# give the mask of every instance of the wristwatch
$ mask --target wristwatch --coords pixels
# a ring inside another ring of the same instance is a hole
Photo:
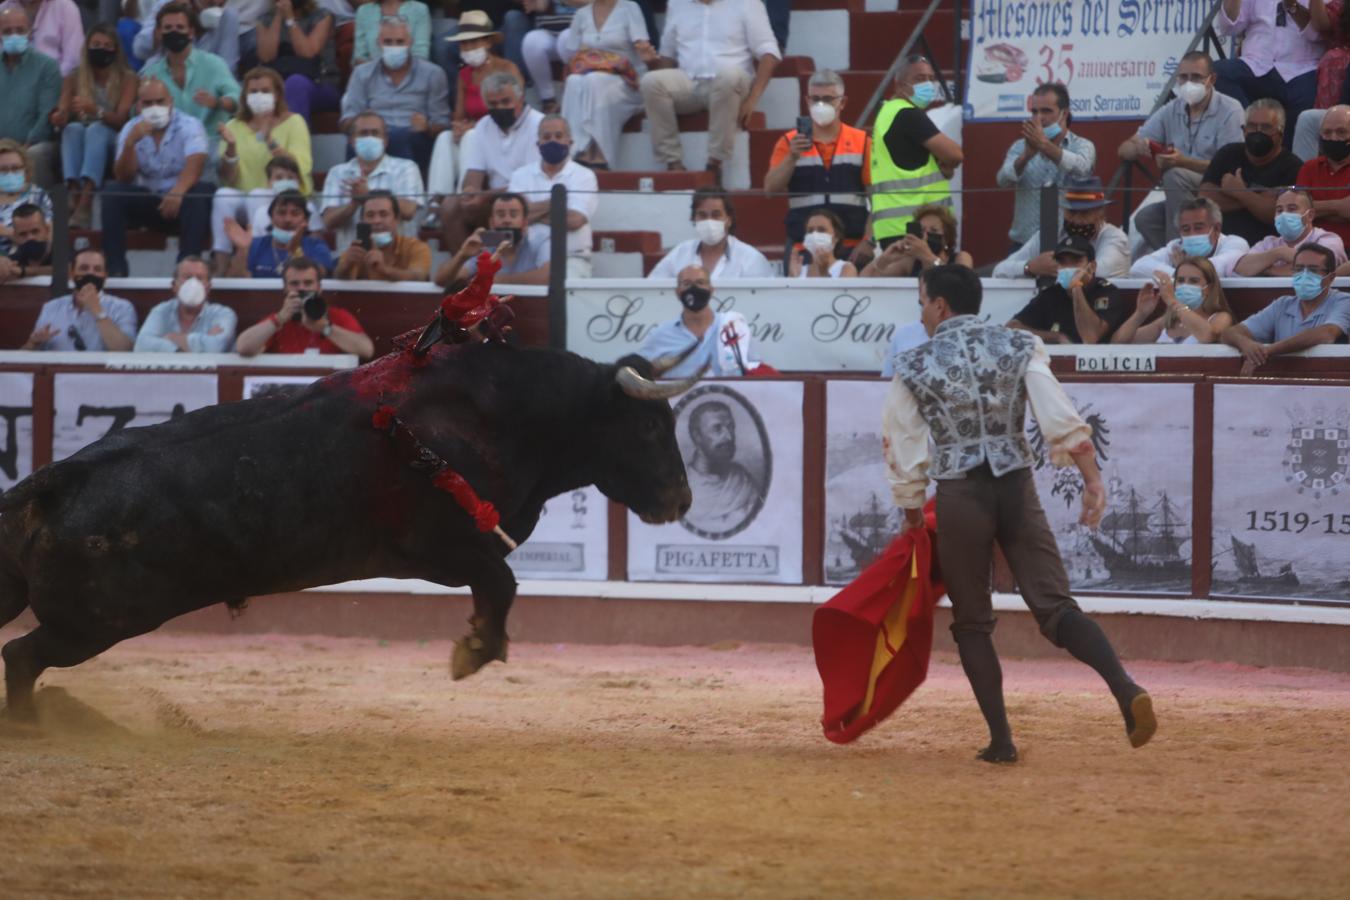
[[[96,322],[101,322],[105,321],[109,319],[109,314],[105,311],[95,316]]]

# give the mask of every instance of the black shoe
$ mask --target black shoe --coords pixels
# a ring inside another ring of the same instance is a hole
[[[1013,744],[996,747],[992,744],[978,752],[976,758],[981,761],[997,764],[1012,764],[1018,762],[1019,758],[1017,749]]]

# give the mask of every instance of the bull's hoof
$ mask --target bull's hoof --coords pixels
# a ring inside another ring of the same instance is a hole
[[[460,680],[473,674],[490,662],[495,660],[506,662],[508,642],[504,637],[498,645],[494,647],[476,634],[472,634],[456,642],[451,663],[452,680]]]

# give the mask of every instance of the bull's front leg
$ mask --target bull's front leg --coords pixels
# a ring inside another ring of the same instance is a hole
[[[509,641],[505,627],[507,615],[516,595],[517,585],[512,571],[503,559],[495,556],[484,555],[479,562],[475,576],[469,581],[474,603],[474,615],[470,618],[471,632],[456,643],[452,658],[451,669],[453,679],[458,680],[473,674],[492,660],[506,661]]]

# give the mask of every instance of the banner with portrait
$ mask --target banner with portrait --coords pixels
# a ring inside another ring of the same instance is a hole
[[[33,374],[25,372],[0,372],[0,416],[3,420],[3,442],[0,446],[0,491],[7,490],[32,473],[33,465]]]
[[[596,487],[588,486],[553,497],[547,501],[532,535],[507,557],[507,561],[519,579],[605,580],[608,576],[608,501]]]
[[[890,380],[864,380],[832,381],[827,384],[825,483],[825,519],[824,573],[826,584],[846,584],[858,576],[889,544],[902,528],[903,516],[893,503],[882,447],[882,408],[891,384]]]
[[[1098,530],[1079,525],[1083,482],[1076,466],[1056,467],[1049,462],[1046,443],[1028,405],[1027,435],[1037,460],[1034,472],[1039,497],[1059,546],[1072,588],[1107,593],[1191,595],[1192,579],[1194,428],[1194,385],[1185,383],[1145,383],[1071,382],[1063,385],[1080,416],[1094,429],[1092,439],[1107,491],[1107,509]]]
[[[1174,0],[1164,3],[1145,3],[1138,0],[1099,0],[1089,3],[1066,0],[972,0],[970,14],[971,40],[964,116],[969,122],[1028,119],[1028,100],[1038,84],[1063,83],[1070,93],[1072,115],[1078,120],[1144,119],[1215,3],[1211,0]]]
[[[59,373],[54,376],[53,460],[64,459],[109,433],[126,428],[160,423],[197,409],[216,404],[218,397],[216,374],[177,374]]]
[[[802,580],[803,385],[798,382],[749,380],[703,383],[674,401],[675,428],[692,495],[692,508],[676,523],[649,526],[630,512],[628,522],[628,573],[631,580],[685,581],[800,584]]]
[[[1214,387],[1214,489],[1212,501],[1213,560],[1212,596],[1282,598],[1350,604],[1350,386],[1244,385],[1219,384]]]
[[[918,279],[810,279],[791,282],[791,298],[784,298],[789,282],[760,280],[714,285],[713,309],[740,312],[747,320],[755,353],[766,363],[784,371],[880,371],[897,328],[919,320]],[[597,361],[610,362],[637,351],[653,329],[676,318],[681,308],[672,283],[636,281],[601,287],[587,283],[567,290],[567,349]],[[986,281],[980,318],[1004,324],[1023,308],[1035,291],[1031,281]]]

